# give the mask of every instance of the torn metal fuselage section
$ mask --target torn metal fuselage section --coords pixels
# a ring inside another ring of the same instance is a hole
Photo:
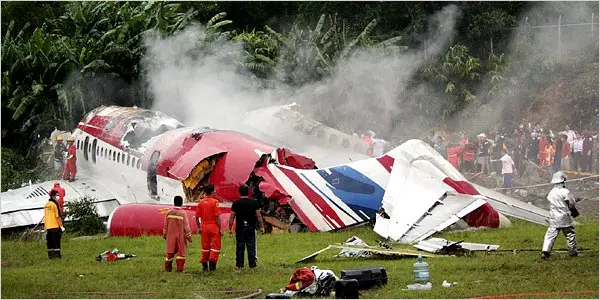
[[[301,230],[305,225],[302,219],[298,218],[298,214],[290,204],[292,198],[268,169],[268,165],[272,164],[288,166],[296,169],[305,170],[309,170],[318,168],[313,160],[304,156],[296,154],[285,148],[278,148],[272,152],[262,154],[256,163],[246,183],[251,189],[253,197],[257,199],[265,221],[269,226],[269,230],[276,228],[280,230],[294,232]]]

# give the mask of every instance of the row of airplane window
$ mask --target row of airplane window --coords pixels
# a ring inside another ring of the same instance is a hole
[[[96,149],[92,149],[92,145],[88,145],[88,154],[92,154],[92,151],[95,151],[95,156],[92,156],[92,160],[95,164],[97,158],[102,158],[114,161],[118,163],[123,163],[124,165],[139,169],[141,168],[141,160],[134,156],[131,156],[128,152],[127,154],[123,152],[104,148],[105,147],[95,146]],[[77,149],[81,149],[84,144],[85,143],[77,139]]]

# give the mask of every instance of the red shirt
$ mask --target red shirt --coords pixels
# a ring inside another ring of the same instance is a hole
[[[68,148],[67,153],[68,151],[68,156],[73,156],[72,161],[75,162],[76,160],[76,150],[77,150],[75,146],[76,145],[71,144]]]
[[[217,199],[207,196],[200,201],[197,206],[196,211],[196,217],[201,219],[202,224],[216,224],[216,217],[220,215],[219,202]]]
[[[56,186],[52,188],[50,192],[54,191],[55,189],[58,193],[59,198],[57,202],[58,202],[61,213],[64,211],[64,202],[65,190],[60,186]]]

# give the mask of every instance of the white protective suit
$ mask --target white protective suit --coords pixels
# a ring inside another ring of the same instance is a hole
[[[542,252],[543,251],[548,257],[552,249],[554,243],[561,230],[567,239],[567,243],[569,255],[576,256],[577,254],[577,244],[573,218],[570,213],[569,204],[573,207],[575,206],[575,199],[568,189],[561,183],[554,186],[554,187],[548,194],[547,199],[550,204],[550,218],[549,222],[550,226],[545,234]]]

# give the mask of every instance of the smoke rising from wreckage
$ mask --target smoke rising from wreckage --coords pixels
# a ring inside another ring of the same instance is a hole
[[[319,169],[312,159],[239,132],[185,126],[176,120],[158,112],[143,109],[111,106],[97,108],[84,117],[73,134],[76,140],[78,169],[82,175],[67,187],[67,203],[74,195],[93,193],[102,216],[109,216],[108,226],[111,235],[161,234],[164,209],[170,206],[174,196],[184,194],[188,201],[184,206],[190,217],[206,183],[214,184],[224,215],[229,214],[231,202],[239,198],[237,190],[242,183],[251,186],[255,198],[259,200],[265,219],[271,226],[286,230],[301,224],[310,230],[327,231],[376,220],[376,233],[392,240],[411,243],[425,238],[456,223],[473,227],[499,227],[510,225],[504,214],[542,224],[547,224],[547,211],[471,184],[432,148],[419,140],[411,140],[381,156]],[[43,213],[42,209],[47,196],[42,190],[49,182],[2,193],[2,229],[35,225]],[[305,131],[306,137],[331,142],[343,153],[343,149],[362,151],[361,147],[350,147],[354,143],[361,143],[359,138],[317,124]],[[336,134],[340,140],[332,141],[332,134]],[[27,201],[17,201],[27,193]]]

